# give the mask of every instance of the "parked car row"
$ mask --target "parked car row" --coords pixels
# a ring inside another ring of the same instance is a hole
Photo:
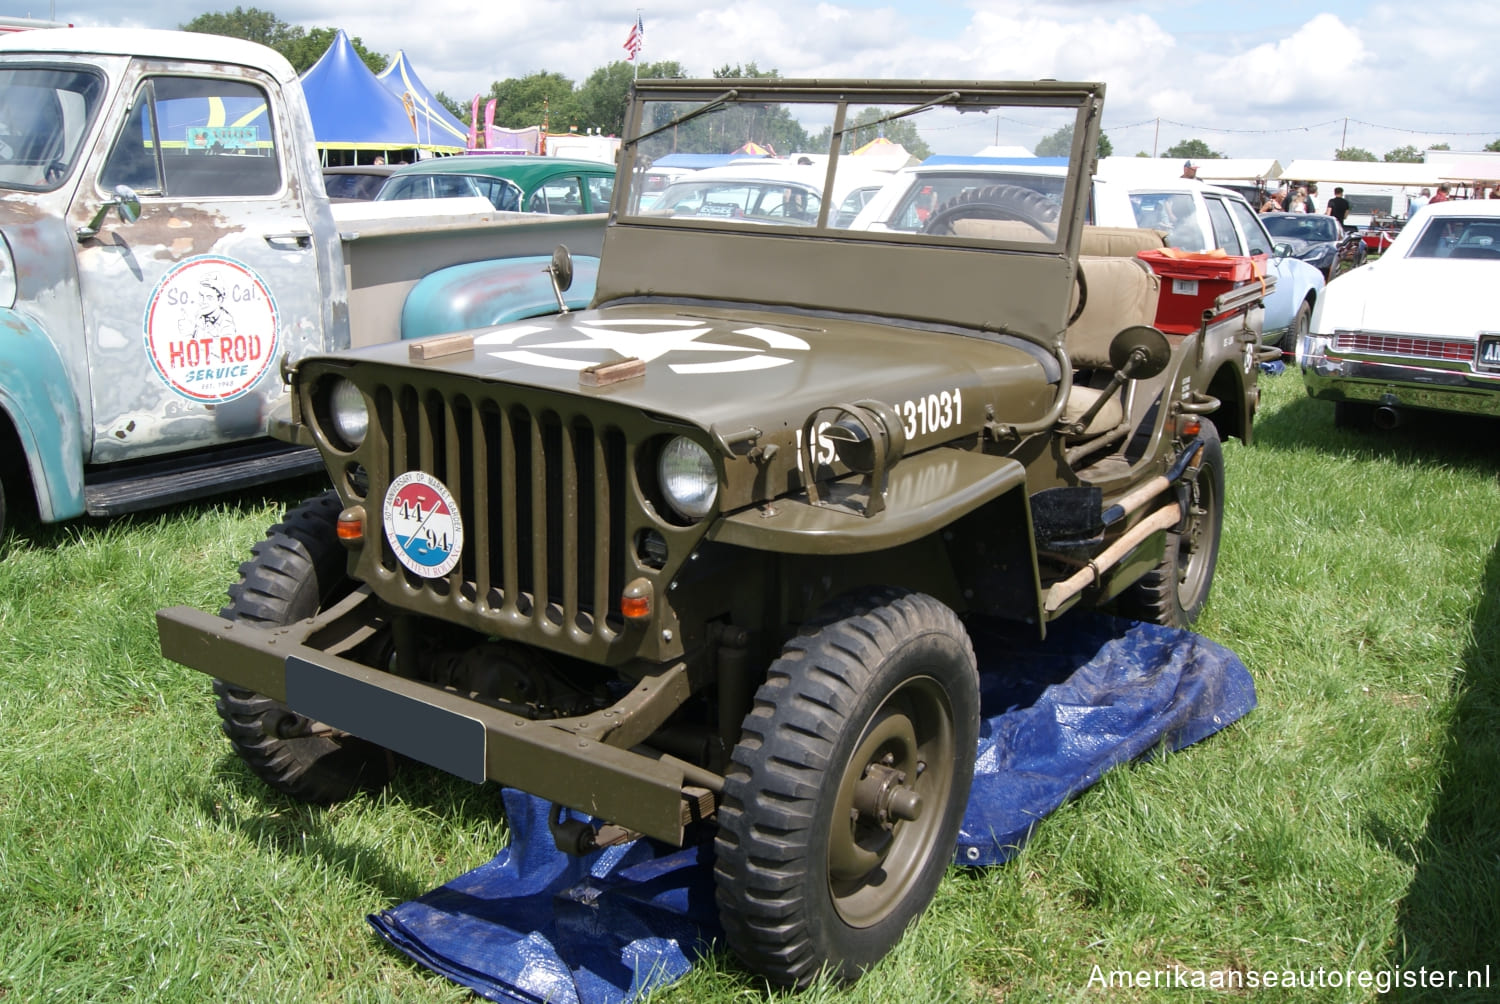
[[[1294,352],[1299,338],[1310,329],[1311,317],[1326,282],[1322,270],[1296,256],[1288,244],[1277,245],[1258,214],[1239,193],[1188,179],[1097,178],[1093,179],[1088,222],[1107,227],[1138,227],[1164,231],[1169,246],[1199,252],[1222,248],[1228,255],[1264,257],[1268,276],[1277,280],[1266,296],[1262,341]],[[915,233],[928,225],[937,208],[996,184],[1011,185],[1029,193],[1030,213],[1037,219],[1056,216],[1066,170],[1039,158],[1036,165],[978,158],[944,158],[900,171],[892,182],[873,196],[851,225],[855,228]]]
[[[405,165],[369,165],[323,168],[323,178],[329,197],[337,201],[365,200],[380,201],[481,196],[489,201],[497,210],[565,215],[607,212],[614,185],[615,167],[597,162],[553,157],[517,155],[474,155],[428,159]]]

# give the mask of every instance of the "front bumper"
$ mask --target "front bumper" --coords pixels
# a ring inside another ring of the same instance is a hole
[[[283,702],[295,712],[477,783],[491,779],[659,839],[680,845],[686,823],[700,816],[712,800],[707,791],[690,784],[688,774],[703,772],[679,760],[620,748],[621,736],[609,734],[630,698],[599,714],[570,719],[532,720],[424,683],[377,670],[337,655],[340,618],[353,622],[356,597],[316,618],[277,629],[233,622],[186,606],[157,611],[158,632],[163,656],[231,684]],[[680,662],[648,677],[635,689],[649,700],[681,701],[687,684]]]
[[[1426,360],[1393,356],[1376,357],[1341,352],[1333,348],[1333,339],[1326,335],[1308,334],[1299,343],[1296,359],[1310,397],[1323,400],[1360,402],[1500,417],[1500,373],[1478,373],[1467,363],[1433,364]]]

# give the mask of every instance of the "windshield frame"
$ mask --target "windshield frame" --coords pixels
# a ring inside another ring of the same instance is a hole
[[[1046,253],[1076,253],[1081,221],[1079,207],[1087,204],[1086,183],[1096,158],[1092,150],[1085,152],[1083,142],[1100,107],[1099,95],[1086,92],[1097,85],[1039,82],[1035,83],[923,81],[859,81],[857,86],[832,90],[822,81],[751,79],[718,79],[712,88],[688,89],[699,82],[671,79],[637,80],[620,161],[620,170],[611,219],[634,226],[765,230],[838,235],[839,239],[892,241],[969,247],[980,246],[1007,247]],[[842,146],[845,133],[852,129],[856,111],[871,106],[889,106],[895,109],[886,119],[910,121],[917,112],[938,109],[1005,117],[1025,109],[1049,111],[1073,129],[1073,146],[1062,162],[1087,161],[1084,171],[1062,167],[1048,183],[1061,189],[1056,234],[987,236],[856,230],[837,227],[846,187],[833,183],[840,166],[858,163]],[[702,102],[690,110],[693,118],[737,105],[818,106],[833,113],[827,150],[812,150],[819,170],[826,172],[818,218],[812,223],[777,223],[769,221],[667,216],[649,211],[658,203],[649,197],[637,203],[637,196],[651,196],[645,170],[653,164],[642,151],[642,142],[664,133],[664,126],[649,123],[646,109],[654,103],[684,104]]]

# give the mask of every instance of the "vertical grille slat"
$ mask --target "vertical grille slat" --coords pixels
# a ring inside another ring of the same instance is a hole
[[[470,425],[472,446],[470,452],[470,467],[473,498],[470,515],[473,539],[467,546],[473,549],[475,594],[479,603],[487,602],[493,583],[493,567],[488,555],[479,550],[481,543],[491,540],[490,525],[491,504],[488,478],[479,477],[478,459],[490,456],[491,444],[483,409],[475,405],[470,411]]]
[[[610,590],[611,582],[610,570],[615,546],[611,524],[611,472],[606,455],[605,433],[598,431],[593,438],[595,504],[593,525],[595,534],[593,553],[594,570],[592,599],[595,631],[607,631],[606,621],[611,605],[611,596],[620,594]],[[580,555],[581,561],[586,555]]]
[[[579,562],[584,559],[579,547],[579,488],[578,455],[576,439],[581,434],[573,423],[567,423],[561,429],[560,481],[562,513],[561,535],[563,544],[562,583],[562,603],[565,613],[570,616],[578,610],[579,580]]]
[[[520,494],[515,431],[511,415],[502,407],[499,411],[500,424],[501,474],[500,480],[502,536],[499,542],[502,552],[504,604],[507,609],[516,610],[519,594],[519,559],[520,543],[518,521]]]
[[[507,632],[536,633],[582,646],[609,644],[620,636],[621,626],[613,606],[625,581],[626,476],[626,437],[618,427],[599,427],[588,417],[542,403],[543,395],[476,396],[431,386],[397,383],[377,388],[373,396],[389,405],[375,410],[387,443],[386,470],[371,473],[370,496],[382,499],[394,477],[418,468],[443,482],[456,500],[465,529],[462,560],[448,576],[432,580],[403,570],[386,547],[382,566],[398,577],[407,596],[420,595],[431,612],[470,622],[480,629],[500,618]]]
[[[549,593],[549,537],[548,484],[543,437],[542,416],[534,415],[530,424],[530,456],[533,469],[529,472],[532,486],[531,501],[531,518],[533,617],[544,620]]]

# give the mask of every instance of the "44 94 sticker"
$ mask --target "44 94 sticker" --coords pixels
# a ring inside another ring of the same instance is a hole
[[[394,479],[385,495],[382,516],[386,536],[399,562],[410,571],[425,578],[439,578],[451,572],[461,558],[464,530],[461,515],[453,496],[440,481],[421,471],[408,471]]]

